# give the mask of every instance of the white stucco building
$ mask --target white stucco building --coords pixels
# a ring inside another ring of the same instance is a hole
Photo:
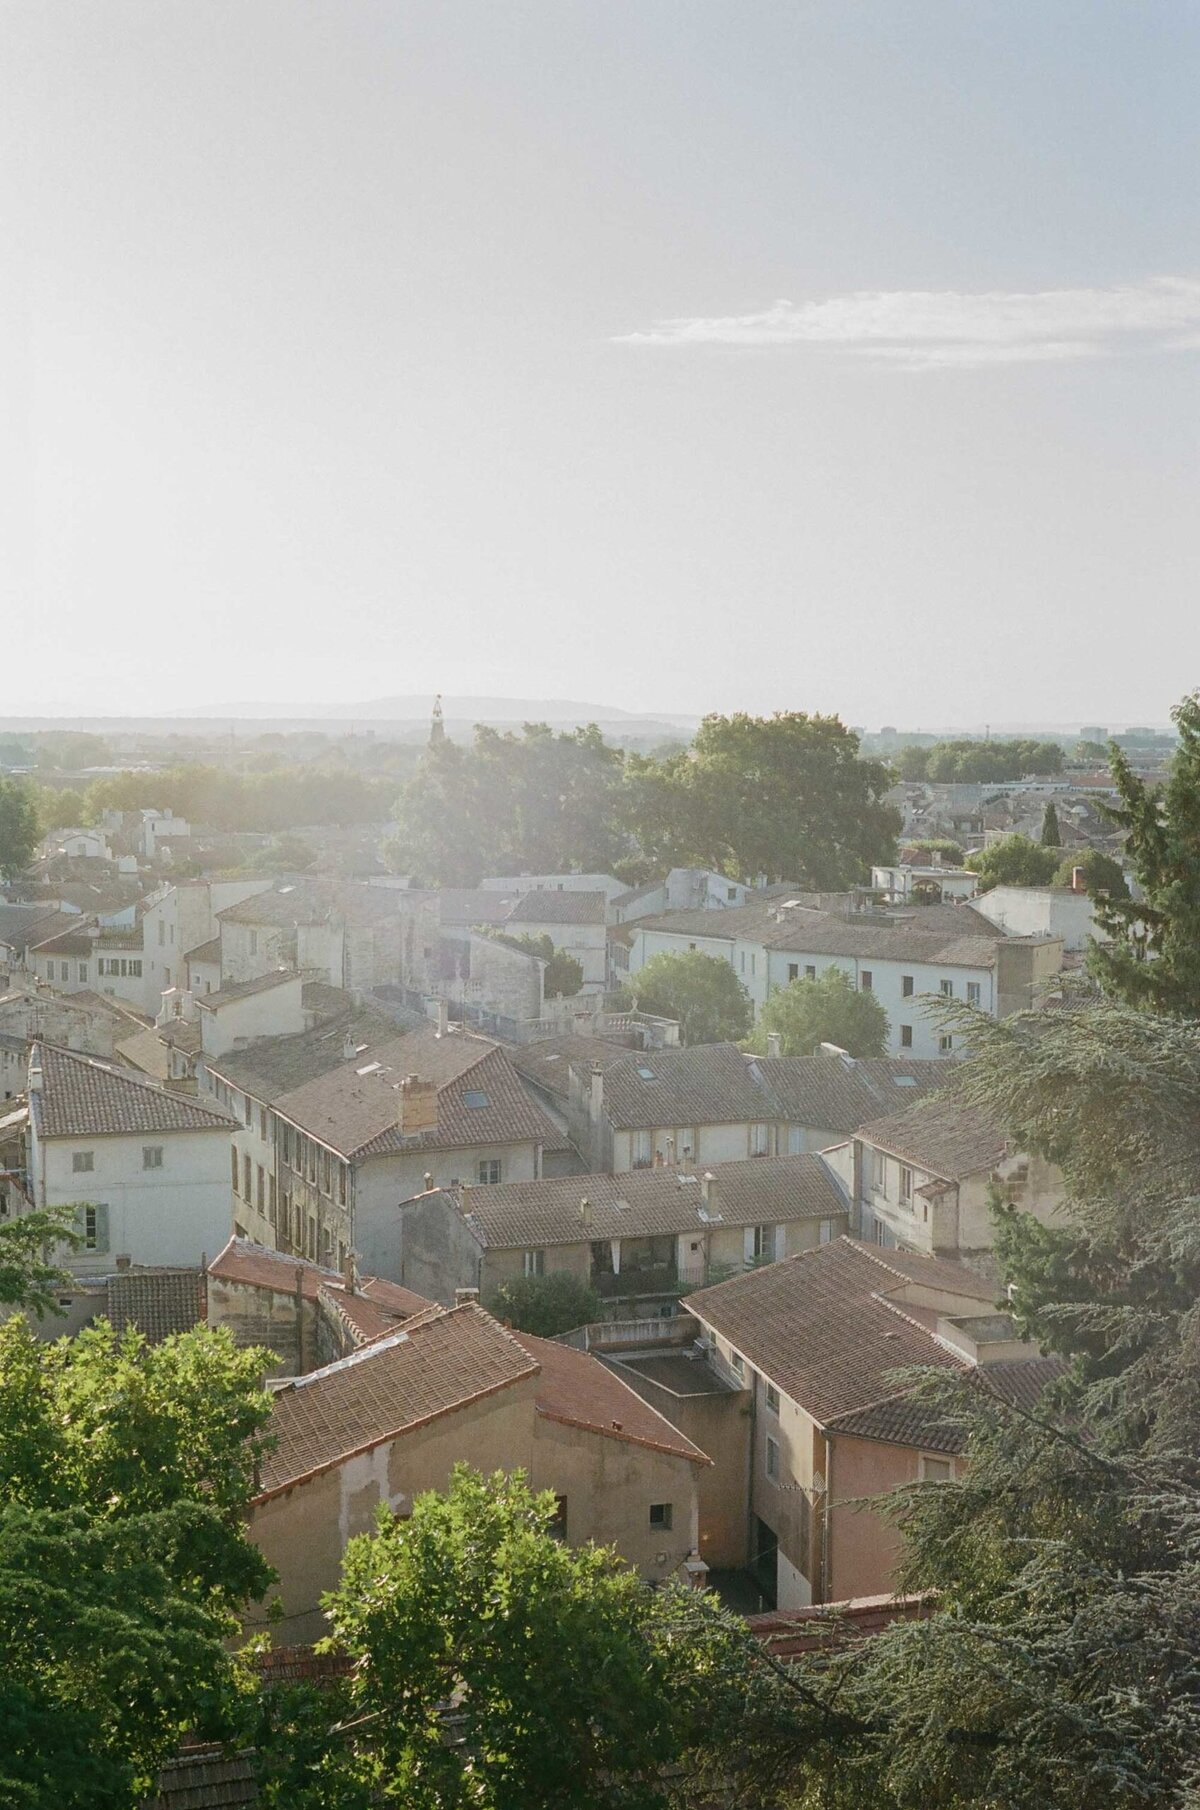
[[[75,1206],[84,1243],[78,1251],[62,1253],[63,1266],[78,1276],[107,1275],[119,1255],[148,1266],[196,1265],[222,1248],[230,1232],[229,1153],[233,1124],[225,1110],[167,1090],[112,1063],[35,1043],[28,1071],[29,1117],[28,1176],[33,1208]]]

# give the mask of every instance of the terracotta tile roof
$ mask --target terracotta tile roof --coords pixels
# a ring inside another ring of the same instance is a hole
[[[486,1249],[504,1249],[702,1230],[713,1224],[741,1225],[839,1217],[848,1210],[833,1175],[816,1154],[764,1157],[716,1165],[709,1171],[716,1181],[705,1209],[701,1169],[696,1166],[632,1171],[616,1175],[584,1174],[471,1188],[461,1196],[466,1221]],[[580,1202],[589,1201],[590,1221],[585,1225]]]
[[[963,1302],[992,1301],[995,1289],[964,1266],[943,1260],[880,1250],[843,1238],[697,1293],[682,1305],[732,1344],[746,1360],[823,1425],[849,1412],[891,1399],[898,1393],[892,1373],[912,1365],[970,1369],[967,1358],[950,1350],[902,1305],[914,1284],[948,1298],[947,1312],[963,1312]]]
[[[512,1048],[507,1052],[514,1067],[532,1085],[564,1102],[568,1098],[572,1064],[588,1073],[594,1060],[606,1069],[629,1055],[629,1045],[602,1037],[563,1035]]]
[[[344,1289],[322,1287],[319,1293],[319,1301],[340,1319],[354,1345],[359,1348],[396,1330],[403,1317],[389,1312],[358,1293],[349,1296]]]
[[[221,954],[221,944],[219,935],[185,953],[183,960],[189,963],[206,963],[219,965]]]
[[[176,1269],[131,1270],[113,1274],[106,1279],[107,1316],[116,1331],[135,1325],[153,1345],[172,1335],[189,1330],[205,1319],[204,1290],[200,1270]]]
[[[406,1151],[544,1141],[560,1135],[526,1093],[506,1054],[490,1041],[460,1032],[439,1036],[431,1024],[376,1048],[365,1061],[343,1062],[338,1068],[274,1100],[276,1112],[346,1158],[382,1156]],[[405,1136],[398,1129],[398,1087],[407,1074],[436,1083],[438,1090],[438,1129]]]
[[[48,935],[46,939],[27,945],[30,951],[38,955],[52,956],[59,955],[90,956],[96,949],[98,942],[98,931],[97,927],[87,928],[91,921],[75,919],[70,928],[57,934]]]
[[[971,921],[978,913],[949,923],[944,919],[926,922],[938,908],[907,912],[903,917],[858,918],[802,906],[790,908],[777,899],[721,911],[690,910],[636,920],[632,928],[723,941],[744,940],[787,953],[839,955],[988,970],[996,966],[998,938],[992,925],[985,931]],[[1044,941],[1056,939],[1034,938],[1021,941]]]
[[[536,1375],[539,1367],[514,1337],[474,1303],[436,1313],[365,1347],[361,1352],[282,1387],[275,1396],[272,1429],[277,1439],[276,1449],[264,1459],[259,1501],[429,1420]]]
[[[951,1455],[961,1451],[965,1442],[961,1429],[941,1418],[929,1404],[904,1393],[834,1418],[827,1422],[827,1430],[845,1435]]]
[[[537,1388],[537,1411],[541,1417],[606,1437],[664,1452],[703,1466],[712,1460],[597,1358],[563,1344],[517,1331],[513,1335],[540,1367]]]
[[[330,888],[308,881],[284,881],[240,901],[215,914],[221,924],[242,924],[259,927],[293,928],[299,925],[313,926],[329,922],[334,914],[333,900]]]
[[[606,1068],[603,1083],[603,1113],[616,1129],[691,1127],[709,1124],[770,1121],[778,1117],[775,1102],[760,1074],[731,1042],[633,1053]]]
[[[1066,1372],[1068,1365],[1061,1356],[1048,1356],[1026,1360],[1006,1361],[983,1366],[978,1373],[980,1380],[1008,1403],[1027,1412],[1035,1412],[1040,1406],[1044,1390]]]
[[[1001,1127],[984,1111],[954,1099],[932,1098],[915,1104],[908,1111],[862,1124],[860,1134],[863,1140],[948,1182],[995,1167],[1008,1150],[1008,1141]]]
[[[546,890],[530,892],[516,902],[505,921],[509,924],[604,925],[606,918],[607,900],[604,892]]]
[[[355,1066],[363,1066],[376,1058],[381,1046],[397,1042],[396,1025],[384,1015],[369,1009],[355,1010],[333,1022],[321,1022],[310,1031],[255,1039],[243,1050],[206,1059],[205,1066],[212,1073],[260,1101],[270,1102],[347,1063],[345,1048],[348,1037],[355,1047]],[[311,983],[307,983],[303,995],[307,1007]]]
[[[841,1645],[850,1639],[877,1634],[894,1622],[928,1618],[933,1613],[935,1604],[930,1596],[912,1595],[855,1598],[788,1611],[777,1611],[745,1617],[748,1628],[776,1659],[785,1660],[818,1649]]]
[[[49,1138],[213,1130],[229,1133],[235,1124],[231,1116],[215,1105],[201,1105],[197,1100],[162,1087],[144,1077],[104,1061],[44,1044],[35,1046],[41,1055],[43,1086],[31,1094],[31,1112],[38,1135]]]
[[[298,1277],[305,1300],[315,1301],[321,1290],[344,1291],[343,1277],[337,1272],[234,1236],[210,1264],[208,1273],[219,1280],[259,1287],[272,1292],[295,1295]],[[399,1317],[408,1317],[428,1309],[431,1304],[427,1299],[394,1282],[369,1276],[358,1278],[357,1291],[379,1308]]]
[[[247,1753],[229,1753],[217,1743],[200,1747],[185,1748],[164,1766],[159,1773],[157,1795],[144,1801],[142,1810],[247,1810],[260,1802],[251,1755]]]
[[[508,893],[479,889],[444,888],[433,895],[437,903],[440,921],[445,926],[466,928],[474,924],[502,925],[520,897],[518,890]]]
[[[952,1071],[946,1061],[896,1058],[853,1059],[826,1055],[753,1059],[778,1104],[778,1116],[793,1124],[821,1128],[847,1135],[885,1111],[899,1111],[922,1095],[944,1086]]]

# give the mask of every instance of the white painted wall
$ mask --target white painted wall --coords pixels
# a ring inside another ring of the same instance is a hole
[[[1064,949],[1077,951],[1086,948],[1089,939],[1098,936],[1094,904],[1089,895],[1058,887],[1027,888],[999,886],[974,899],[973,907],[1012,936],[1047,935],[1063,938]]]
[[[202,1255],[215,1256],[230,1236],[229,1185],[229,1133],[222,1129],[42,1140],[31,1126],[31,1180],[36,1207],[92,1202],[108,1206],[107,1248],[63,1254],[63,1266],[81,1277],[111,1273],[117,1253],[127,1253],[137,1265],[198,1265]],[[160,1145],[163,1151],[162,1168],[145,1168],[143,1150]],[[73,1159],[76,1152],[91,1152],[93,1166],[91,1172],[76,1172]]]

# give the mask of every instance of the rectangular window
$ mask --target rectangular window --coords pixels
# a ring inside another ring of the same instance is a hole
[[[561,1541],[565,1541],[567,1537],[568,1499],[565,1495],[557,1495],[555,1499],[555,1512],[547,1530],[552,1537]]]
[[[921,1454],[919,1458],[919,1477],[921,1481],[932,1481],[945,1482],[953,1480],[953,1460]]]
[[[494,1158],[480,1160],[478,1164],[478,1180],[481,1185],[498,1184],[501,1180],[501,1159]]]
[[[243,1154],[243,1180],[242,1197],[249,1204],[252,1199],[252,1166],[250,1156]]]
[[[900,1042],[901,1048],[908,1049],[912,1048],[913,1044],[913,1031],[911,1025],[902,1025],[900,1028]]]
[[[246,1094],[244,1102],[244,1120],[245,1124],[248,1128],[252,1126],[253,1120],[253,1106],[250,1096]]]
[[[731,1350],[730,1359],[730,1366],[734,1374],[740,1379],[744,1378],[745,1370],[745,1365],[744,1360],[741,1354]]]
[[[276,1225],[277,1209],[277,1186],[276,1179],[272,1174],[269,1178],[269,1220],[272,1226]]]
[[[339,1164],[338,1173],[338,1195],[340,1204],[345,1205],[347,1201],[347,1168],[345,1164]]]
[[[981,984],[977,982],[968,982],[966,986],[966,997],[968,1005],[977,1008],[981,1005]]]
[[[948,1054],[953,1052],[953,1036],[949,1034],[944,1034],[939,1037],[939,1054]]]
[[[777,1415],[780,1409],[780,1397],[778,1389],[774,1385],[767,1383],[765,1392],[766,1408]]]
[[[109,1248],[109,1207],[105,1204],[88,1204],[81,1209],[81,1224],[84,1246],[88,1251],[107,1252]]]
[[[165,929],[166,931],[165,920],[160,918],[158,921],[158,943],[159,947],[163,947],[165,942]]]
[[[545,1252],[543,1248],[527,1250],[523,1253],[523,1269],[525,1277],[542,1276],[545,1272]]]
[[[322,1153],[321,1166],[321,1190],[328,1195],[331,1191],[331,1159],[329,1151],[325,1149]]]
[[[810,964],[805,966],[805,978],[808,980],[816,980],[816,965]]]
[[[949,998],[953,996],[953,979],[943,978],[939,982],[939,988],[941,996]]]
[[[142,1147],[143,1170],[162,1169],[164,1151],[162,1146]]]
[[[256,956],[258,952],[258,934],[256,930],[249,931],[249,952],[251,956]]]
[[[799,963],[793,962],[787,963],[787,977],[789,983],[797,981],[799,977]]]
[[[77,1151],[72,1153],[72,1167],[73,1173],[92,1173],[94,1169],[94,1151]]]
[[[139,959],[131,959],[129,963],[129,970],[130,976],[138,978],[142,977],[142,961]]]
[[[760,1156],[768,1154],[769,1148],[769,1125],[765,1123],[752,1123],[749,1129],[749,1148],[751,1156]]]
[[[914,977],[910,975],[902,975],[902,997],[908,998],[913,996],[914,992]]]
[[[672,1526],[672,1503],[656,1503],[649,1506],[649,1526],[653,1529],[670,1530]]]
[[[823,1245],[833,1241],[835,1234],[835,1220],[822,1220],[819,1226],[819,1243]]]
[[[779,1444],[775,1439],[768,1435],[766,1439],[765,1464],[766,1475],[769,1480],[778,1482],[781,1473]]]
[[[860,973],[860,990],[870,993],[873,989],[873,972],[868,970],[862,970]]]
[[[86,985],[89,977],[89,968],[87,962],[79,962],[77,969],[77,975],[79,983]]]
[[[235,1195],[238,1193],[239,1174],[238,1155],[236,1148],[231,1147],[231,1169],[232,1189]]]
[[[750,956],[750,972],[752,977],[756,974],[756,954],[752,952]]]
[[[267,1138],[267,1115],[265,1106],[260,1108],[259,1119],[260,1139],[265,1142]]]
[[[631,1137],[632,1164],[635,1169],[647,1169],[652,1166],[653,1152],[652,1133],[648,1131],[636,1131]]]
[[[754,1262],[772,1261],[774,1257],[774,1227],[769,1224],[759,1224],[750,1228],[750,1256]]]
[[[900,1204],[911,1208],[913,1195],[913,1172],[911,1168],[905,1165],[900,1165],[899,1172],[899,1198]]]
[[[256,1166],[256,1205],[259,1212],[264,1212],[265,1206],[265,1173],[261,1164]]]

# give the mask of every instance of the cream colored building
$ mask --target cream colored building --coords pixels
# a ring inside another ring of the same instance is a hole
[[[560,1533],[573,1544],[610,1543],[649,1580],[704,1575],[696,1554],[698,1538],[697,1477],[708,1462],[704,1454],[595,1359],[567,1347],[507,1331],[473,1302],[413,1319],[354,1355],[286,1385],[276,1394],[273,1425],[278,1445],[264,1462],[260,1490],[251,1506],[248,1532],[280,1577],[275,1591],[288,1641],[311,1641],[325,1631],[319,1598],[336,1585],[346,1541],[372,1529],[379,1502],[404,1517],[422,1492],[445,1489],[455,1465],[464,1461],[482,1473],[522,1470],[534,1488],[558,1497]],[[248,1625],[265,1625],[270,1610],[263,1604]]]

